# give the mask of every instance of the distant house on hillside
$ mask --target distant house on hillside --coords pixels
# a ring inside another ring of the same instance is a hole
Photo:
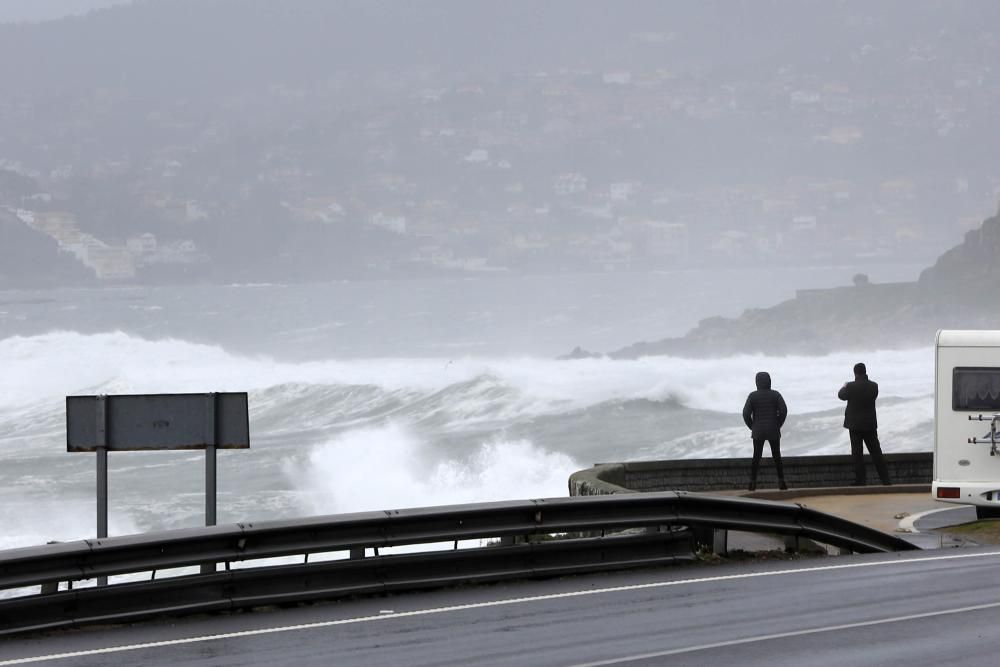
[[[686,223],[636,218],[622,218],[617,222],[623,238],[629,241],[633,249],[632,254],[634,259],[648,258],[665,259],[681,259],[688,256],[690,249],[689,231]]]
[[[126,243],[126,247],[136,258],[141,258],[155,254],[157,250],[157,238],[151,233],[145,233],[139,236],[127,239]]]
[[[620,182],[612,183],[609,188],[610,200],[618,202],[630,202],[639,189],[640,185],[638,182],[630,181]]]
[[[632,81],[632,74],[628,71],[611,71],[609,72],[605,72],[602,76],[602,83],[616,85],[629,85]]]
[[[563,173],[558,175],[555,180],[553,187],[554,193],[558,196],[564,196],[582,193],[586,191],[588,183],[586,177],[580,173],[574,172],[572,173]]]
[[[91,245],[87,247],[85,264],[94,270],[98,280],[118,280],[134,278],[135,274],[135,258],[127,248],[121,247]]]
[[[370,225],[393,232],[397,234],[405,234],[407,227],[407,220],[405,216],[399,215],[389,215],[385,214],[380,211],[374,214],[369,220]]]

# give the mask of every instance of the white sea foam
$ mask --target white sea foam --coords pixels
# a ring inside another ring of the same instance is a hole
[[[910,452],[931,451],[933,446],[933,399],[929,397],[884,402],[878,409],[879,435],[884,452]],[[783,427],[781,448],[783,455],[817,455],[850,454],[850,446],[847,432],[843,427],[843,410],[839,409],[800,415],[792,415]],[[714,430],[691,433],[643,448],[635,456],[640,459],[718,458],[745,457],[751,455],[752,449],[749,431],[741,424],[737,426],[726,426]]]
[[[847,453],[836,392],[857,360],[865,361],[881,387],[880,430],[886,451],[912,451],[930,448],[912,444],[929,434],[932,412],[933,355],[927,350],[780,358],[745,356],[706,360],[653,357],[634,360],[589,359],[565,361],[534,358],[378,359],[292,363],[236,355],[218,347],[177,340],[148,340],[119,332],[91,335],[55,331],[46,335],[0,339],[0,504],[0,548],[90,535],[93,510],[65,512],[67,493],[90,495],[90,468],[65,464],[64,396],[79,393],[133,393],[249,391],[255,467],[244,470],[238,462],[225,470],[248,506],[238,508],[242,518],[286,516],[295,506],[300,514],[565,495],[568,474],[593,462],[592,457],[649,458],[747,456],[749,440],[738,416],[757,370],[768,370],[792,411],[782,449],[789,454]],[[196,506],[197,487],[184,505],[173,482],[182,460],[166,459],[167,472],[115,478],[122,491],[113,504],[113,534],[172,527],[171,519],[140,507],[147,492],[155,495],[169,511]],[[55,481],[54,466],[68,466],[72,479],[61,478],[40,503],[19,503],[17,481],[44,472]],[[667,402],[720,414],[705,417],[683,412]],[[600,435],[589,430],[596,420],[608,427]]]
[[[44,544],[50,541],[65,542],[93,537],[95,533],[95,512],[93,502],[68,502],[64,499],[40,500],[36,498],[22,500],[4,499],[4,506],[0,514],[0,550]],[[140,532],[127,512],[119,511],[109,512],[109,534],[114,535],[134,534]]]
[[[865,354],[839,353],[816,357],[774,357],[746,356],[699,360],[659,357],[630,360],[591,359],[564,361],[530,358],[480,359],[373,359],[354,361],[326,361],[294,364],[233,355],[218,347],[173,340],[150,341],[121,333],[89,335],[62,332],[27,338],[17,337],[0,340],[0,364],[5,376],[0,388],[0,408],[58,400],[68,394],[90,391],[121,393],[227,390],[261,390],[285,384],[372,385],[386,391],[434,392],[486,377],[517,395],[517,403],[501,402],[495,407],[533,414],[579,409],[612,400],[675,398],[688,407],[738,414],[757,370],[768,370],[793,412],[804,413],[837,406],[836,391],[849,378],[854,361],[866,360],[873,378],[881,383],[882,396],[923,397],[933,393],[933,356],[929,350],[883,351]],[[496,395],[488,391],[458,412],[482,412],[482,400]]]
[[[438,459],[427,444],[399,423],[382,427],[353,430],[311,450],[304,460],[289,460],[285,467],[286,474],[301,492],[304,509],[310,513],[320,514],[474,502],[481,501],[566,496],[568,476],[581,466],[565,454],[547,452],[525,441],[483,443],[467,457],[460,459]]]

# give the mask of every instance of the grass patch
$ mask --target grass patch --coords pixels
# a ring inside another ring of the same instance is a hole
[[[714,554],[706,550],[700,550],[694,554],[696,564],[711,565],[718,565],[737,562],[785,561],[792,561],[810,558],[823,557],[827,554],[810,551],[790,551],[778,549],[755,551],[748,551],[740,549],[735,549],[730,551],[725,555]]]
[[[992,519],[988,519],[960,525],[943,528],[939,532],[965,537],[980,544],[985,544],[995,545],[1000,544],[1000,520]]]

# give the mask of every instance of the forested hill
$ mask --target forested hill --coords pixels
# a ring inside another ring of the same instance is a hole
[[[919,284],[926,298],[944,303],[959,302],[964,306],[994,312],[1000,326],[1000,309],[997,305],[996,295],[1000,289],[1000,210],[997,215],[985,221],[982,226],[967,233],[962,243],[941,255],[933,266],[923,271],[919,278]]]

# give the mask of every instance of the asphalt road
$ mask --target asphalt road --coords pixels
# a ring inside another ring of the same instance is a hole
[[[21,664],[82,665],[567,665],[881,665],[995,664],[1000,647],[1000,550],[995,547],[823,558],[799,561],[694,566],[466,588],[240,614],[208,616],[164,622],[56,633],[45,637],[0,640],[0,665]]]

